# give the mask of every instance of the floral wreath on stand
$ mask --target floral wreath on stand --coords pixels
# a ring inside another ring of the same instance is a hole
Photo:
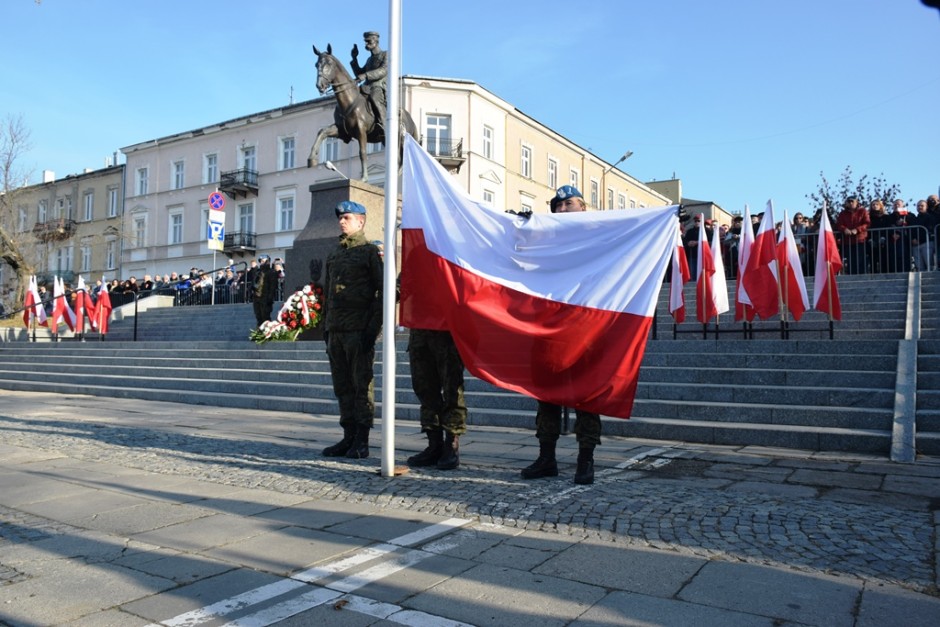
[[[294,292],[283,304],[275,320],[265,321],[258,329],[250,330],[249,339],[259,344],[271,341],[294,341],[304,331],[316,327],[322,318],[321,309],[322,288],[314,284],[304,285],[301,290]]]

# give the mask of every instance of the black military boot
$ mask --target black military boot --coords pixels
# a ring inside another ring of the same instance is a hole
[[[574,483],[582,485],[593,484],[594,480],[594,461],[593,456],[594,446],[587,446],[579,448],[577,463],[574,479]]]
[[[355,433],[355,428],[344,427],[344,436],[339,442],[324,449],[322,455],[328,457],[340,457],[345,456],[353,442]]]
[[[368,442],[370,429],[369,427],[357,427],[353,441],[345,455],[346,458],[357,459],[364,459],[369,457],[369,446]]]
[[[521,474],[524,479],[531,479],[545,477],[553,477],[558,475],[558,469],[555,454],[555,441],[540,441],[540,453],[538,458],[530,465],[522,470]]]
[[[449,432],[446,433],[439,460],[437,462],[437,468],[441,470],[449,470],[456,469],[459,465],[459,437]]]
[[[443,430],[439,428],[427,431],[428,446],[422,451],[408,458],[406,463],[411,467],[424,467],[436,465],[441,456],[443,440]]]

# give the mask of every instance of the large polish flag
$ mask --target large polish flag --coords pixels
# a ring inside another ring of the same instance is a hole
[[[645,208],[640,210],[531,215],[528,219],[493,209],[471,199],[453,183],[453,178],[410,137],[405,136],[402,189],[402,253],[400,321],[405,327],[450,330],[467,369],[474,375],[496,385],[552,403],[621,418],[630,417],[641,362],[665,271],[675,248],[677,207]]]
[[[712,276],[712,297],[715,304],[716,314],[724,313],[730,310],[727,284],[723,259],[722,256],[719,228],[713,228],[713,234],[711,246],[712,262],[714,268],[714,272]]]
[[[29,328],[31,323],[34,319],[37,324],[44,326],[48,325],[46,313],[38,291],[37,281],[35,276],[31,276],[29,280],[25,296],[24,305],[23,318],[25,326]]]
[[[718,315],[714,294],[714,277],[715,273],[714,256],[705,234],[705,219],[703,214],[700,214],[700,226],[698,230],[696,290],[696,317],[700,323],[705,324],[712,318]]]
[[[54,281],[54,290],[53,294],[54,300],[52,317],[50,327],[54,332],[63,321],[68,326],[70,330],[74,331],[75,327],[75,315],[69,304],[66,301],[64,286],[64,282],[57,276]]]
[[[815,270],[813,304],[814,309],[828,313],[833,320],[841,320],[841,305],[835,276],[841,271],[843,264],[828,217],[828,213],[825,208],[821,216]]]
[[[686,253],[683,246],[680,227],[676,224],[676,239],[671,262],[671,276],[669,300],[669,311],[678,325],[685,321],[684,283],[690,280],[691,276]]]
[[[809,307],[809,302],[800,259],[794,236],[785,210],[777,247],[777,261],[781,279],[780,283],[784,305],[790,311],[794,320],[799,321],[804,313]]]
[[[91,327],[103,335],[108,333],[108,324],[112,308],[109,293],[107,289],[107,282],[103,275],[101,289],[99,290],[95,307],[94,313],[91,318]]]
[[[743,281],[747,265],[755,239],[748,205],[745,204],[742,220],[742,226],[738,248],[738,274],[736,278],[735,293],[735,321],[747,320],[748,322],[753,321],[756,312],[744,286]]]
[[[766,320],[776,315],[779,310],[779,297],[777,279],[775,222],[772,201],[768,201],[766,209],[757,234],[751,249],[745,273],[742,281],[753,306],[761,319]]]

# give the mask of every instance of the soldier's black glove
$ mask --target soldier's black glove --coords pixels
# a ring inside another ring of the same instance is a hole
[[[532,216],[532,211],[524,211],[506,210],[506,214],[507,213],[515,215],[528,219]]]

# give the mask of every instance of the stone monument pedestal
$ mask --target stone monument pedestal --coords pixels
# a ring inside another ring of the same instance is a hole
[[[324,286],[326,258],[337,247],[340,234],[335,209],[336,205],[345,200],[357,202],[366,208],[365,234],[369,240],[384,240],[384,210],[385,198],[384,189],[357,180],[337,179],[314,184],[309,187],[311,198],[311,209],[307,224],[285,255],[285,297],[312,282]],[[309,340],[322,339],[322,330],[319,326],[300,335],[297,340]]]

